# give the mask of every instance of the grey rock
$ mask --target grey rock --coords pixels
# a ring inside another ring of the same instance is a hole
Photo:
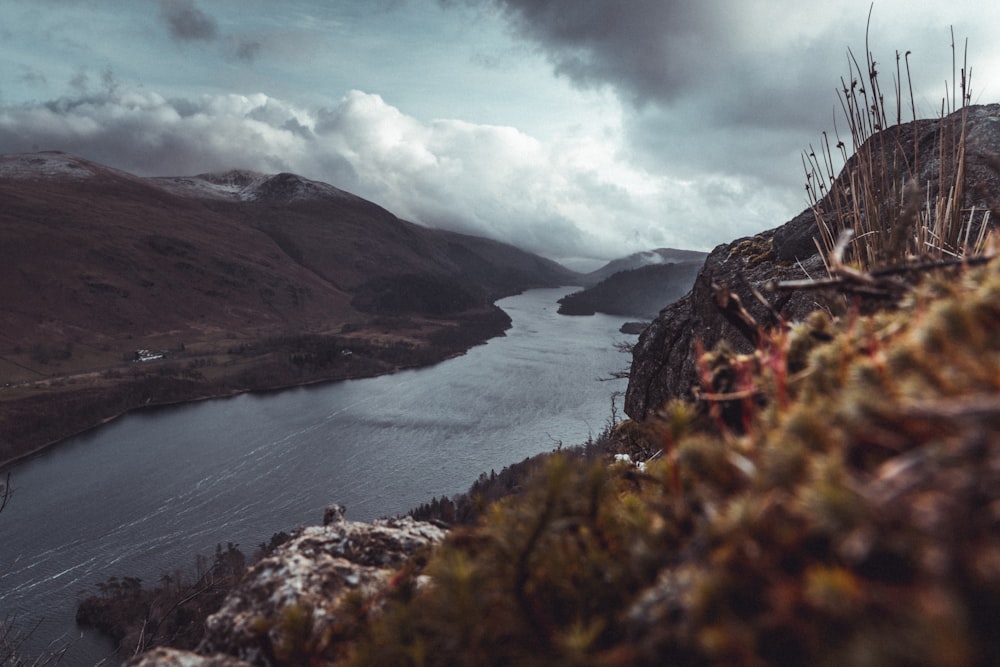
[[[202,655],[188,651],[160,647],[142,654],[125,662],[123,667],[251,667],[250,663],[225,654]]]
[[[249,570],[243,581],[227,598],[219,611],[208,618],[205,636],[197,650],[199,654],[227,654],[256,665],[272,665],[276,649],[282,641],[283,622],[293,615],[307,613],[317,634],[336,623],[339,605],[349,593],[357,591],[365,597],[373,596],[386,585],[392,575],[415,553],[441,542],[446,532],[432,524],[416,521],[409,517],[363,523],[344,520],[341,507],[339,511],[325,512],[325,518],[334,518],[328,525],[302,528],[271,556],[260,561]]]
[[[813,238],[816,234],[815,215],[808,209],[780,227],[715,247],[705,262],[690,293],[666,307],[641,335],[633,349],[633,357],[624,408],[631,419],[644,420],[671,398],[688,397],[697,380],[697,341],[708,350],[724,339],[737,351],[748,352],[753,348],[751,342],[726,320],[715,304],[712,282],[723,285],[738,295],[745,308],[765,327],[777,324],[770,312],[753,298],[749,285],[762,291],[773,281],[825,277],[825,268]],[[973,106],[967,109],[964,207],[991,211],[994,223],[1000,213],[1000,104]],[[959,126],[957,113],[945,119],[923,120],[887,129],[887,145],[898,146],[903,155],[913,156],[915,141],[920,153],[919,177],[932,198],[936,195],[940,140],[956,141]],[[797,321],[819,307],[835,308],[836,302],[821,293],[801,291],[767,296],[785,321]]]
[[[743,305],[763,327],[773,326],[777,324],[770,312],[751,295],[750,286],[764,293],[771,282],[825,276],[822,260],[814,248],[812,254],[796,261],[779,259],[775,247],[775,229],[753,237],[741,239],[712,250],[691,291],[684,297],[665,308],[640,336],[633,349],[633,358],[625,400],[625,411],[632,419],[643,420],[671,398],[687,397],[697,380],[697,343],[709,350],[724,339],[738,352],[750,352],[754,345],[727,321],[715,303],[713,283],[724,286],[738,295]],[[786,320],[797,320],[825,304],[819,294],[805,292],[794,292],[781,295],[768,295],[773,305]]]

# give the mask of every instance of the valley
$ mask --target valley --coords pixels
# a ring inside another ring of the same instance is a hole
[[[320,332],[292,335],[257,330],[244,335],[205,336],[199,339],[163,335],[144,342],[152,348],[143,351],[157,358],[137,359],[140,350],[121,353],[75,347],[70,357],[50,359],[40,367],[48,374],[40,375],[12,354],[3,361],[23,372],[9,372],[0,393],[0,429],[5,435],[0,447],[0,465],[10,463],[61,440],[104,423],[131,410],[330,381],[371,377],[435,363],[463,353],[470,347],[503,333],[510,321],[502,311],[483,308],[452,319],[409,318],[352,328],[347,332]]]
[[[57,151],[0,157],[0,342],[0,466],[134,409],[319,382],[372,376],[442,361],[502,333],[511,323],[492,301],[531,288],[572,284],[578,275],[553,262],[501,243],[421,226],[401,220],[383,208],[334,187],[290,174],[269,175],[238,171],[181,178],[141,178]]]

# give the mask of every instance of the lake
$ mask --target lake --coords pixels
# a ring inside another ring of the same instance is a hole
[[[480,474],[565,445],[579,444],[598,434],[611,416],[611,394],[625,389],[625,380],[605,381],[612,372],[626,368],[631,359],[613,346],[615,342],[633,339],[617,332],[625,318],[608,316],[568,317],[556,314],[558,298],[577,288],[537,289],[497,302],[514,320],[508,333],[438,365],[380,377],[222,399],[133,413],[99,429],[71,439],[11,469],[14,494],[0,518],[0,618],[14,619],[18,628],[34,630],[27,646],[36,653],[52,642],[70,646],[63,665],[92,665],[109,655],[112,648],[95,633],[82,634],[73,621],[77,600],[110,576],[135,576],[155,585],[161,573],[193,569],[195,554],[212,555],[217,544],[237,543],[248,556],[275,532],[321,523],[323,507],[336,501],[347,508],[347,519],[364,521],[403,513],[435,496],[450,496],[466,490]]]

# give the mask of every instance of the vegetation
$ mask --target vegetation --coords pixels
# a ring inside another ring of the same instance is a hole
[[[466,492],[452,497],[435,498],[413,509],[407,514],[418,520],[434,522],[448,527],[459,526],[474,526],[488,513],[490,506],[503,499],[522,494],[532,478],[538,474],[552,457],[563,456],[593,460],[606,456],[612,446],[612,425],[609,420],[609,425],[597,439],[592,439],[583,445],[566,448],[556,452],[528,457],[520,462],[504,467],[499,474],[492,470],[488,473],[482,473]]]
[[[478,298],[459,280],[443,276],[411,274],[407,275],[380,277],[360,287],[352,303],[359,311],[382,313],[424,313],[436,316],[444,316],[461,312],[490,303],[488,299]]]
[[[994,622],[1000,607],[1000,547],[994,510],[1000,500],[1000,333],[1000,261],[984,267],[929,277],[897,311],[833,320],[821,312],[797,326],[767,334],[753,355],[736,355],[723,347],[702,356],[703,387],[698,403],[669,403],[641,432],[666,453],[643,469],[554,455],[523,493],[498,502],[478,526],[454,532],[425,568],[433,584],[418,588],[415,573],[391,592],[382,611],[367,616],[351,653],[355,665],[495,664],[767,664],[990,665],[1000,658]]]
[[[835,128],[833,149],[825,132],[818,151],[811,146],[802,159],[807,179],[806,190],[819,227],[821,246],[825,256],[830,256],[846,232],[854,237],[846,249],[845,260],[867,271],[923,258],[962,257],[983,252],[990,211],[963,211],[967,107],[971,99],[971,73],[963,53],[958,89],[954,84],[942,103],[937,155],[921,155],[917,139],[921,123],[917,120],[908,60],[909,52],[896,54],[896,71],[893,81],[894,104],[887,102],[874,56],[869,50],[866,37],[864,68],[848,50],[849,76],[841,79],[840,102],[849,137],[843,137]],[[904,125],[901,62],[905,63],[911,121]],[[845,166],[838,177],[833,154],[839,153]],[[934,176],[926,176],[920,165],[935,163]],[[912,153],[904,149],[905,133],[912,133]],[[956,80],[954,57],[952,81]],[[890,118],[895,118],[895,126],[890,128]]]
[[[211,564],[202,556],[197,557],[194,577],[190,580],[183,572],[165,573],[160,577],[159,586],[144,589],[141,579],[127,576],[120,579],[114,576],[95,585],[99,593],[85,598],[78,604],[76,622],[83,627],[94,627],[116,643],[120,655],[127,657],[160,645],[168,645],[189,649],[194,648],[202,637],[207,616],[217,610],[231,589],[241,579],[247,561],[237,545],[231,543],[224,549],[219,544]]]
[[[7,667],[40,667],[57,664],[61,661],[65,648],[57,648],[53,646],[49,646],[44,654],[36,657],[29,657],[25,647],[33,632],[33,628],[26,629],[18,621],[17,616],[8,616],[0,619],[0,665]]]

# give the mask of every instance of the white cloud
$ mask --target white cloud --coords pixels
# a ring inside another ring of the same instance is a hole
[[[589,257],[605,259],[660,245],[697,246],[715,220],[726,219],[719,211],[700,210],[693,204],[701,186],[650,174],[621,160],[620,138],[569,137],[545,143],[514,128],[443,119],[422,123],[373,94],[352,90],[333,107],[306,109],[266,95],[206,95],[196,99],[169,99],[154,92],[118,86],[102,94],[56,100],[47,104],[0,108],[0,149],[6,153],[58,148],[144,175],[183,175],[241,167],[268,172],[289,171],[332,183],[381,204],[398,215],[425,224],[495,238],[552,257]]]

